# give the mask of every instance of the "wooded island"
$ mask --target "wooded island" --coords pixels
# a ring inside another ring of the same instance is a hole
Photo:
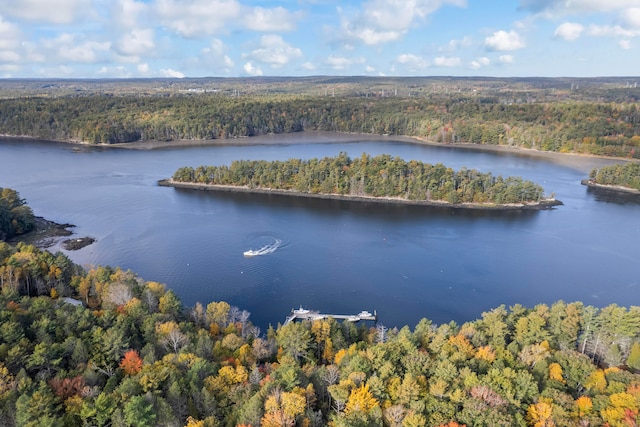
[[[552,199],[545,199],[543,187],[519,177],[495,177],[490,173],[481,173],[476,170],[463,168],[457,172],[441,164],[433,165],[414,160],[408,161],[388,155],[371,156],[365,153],[358,158],[352,159],[344,153],[336,157],[310,160],[292,159],[285,161],[233,161],[230,166],[216,166],[184,167],[177,170],[170,181],[161,182],[161,185],[179,186],[185,184],[232,187],[248,191],[275,191],[279,194],[304,195],[328,195],[346,199],[377,199],[420,204],[439,204],[462,205],[472,207],[503,207],[512,206],[547,207],[561,203]]]

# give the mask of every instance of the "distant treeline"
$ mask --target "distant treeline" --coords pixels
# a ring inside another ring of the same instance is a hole
[[[640,191],[640,163],[629,163],[605,166],[598,168],[594,168],[590,173],[589,179],[594,183],[603,185],[622,186]]]
[[[161,140],[220,139],[295,132],[306,130],[347,132],[382,135],[404,135],[423,138],[438,142],[506,145],[551,151],[584,153],[633,158],[640,158],[640,108],[636,102],[561,101],[555,102],[508,102],[497,96],[476,97],[462,94],[420,97],[377,97],[351,96],[347,97],[283,95],[233,97],[214,93],[204,93],[199,95],[135,96],[93,95],[76,97],[0,99],[0,133],[58,140],[76,140],[99,144],[109,144],[136,141]]]
[[[441,164],[433,165],[414,160],[408,161],[387,155],[372,157],[365,153],[359,158],[352,159],[342,152],[338,157],[308,160],[292,159],[285,161],[233,161],[230,166],[216,166],[184,167],[177,170],[172,177],[173,181],[208,184],[243,186],[295,191],[306,193],[336,194],[350,196],[390,197],[410,200],[443,201],[451,203],[480,203],[503,204],[539,202],[543,197],[543,187],[518,177],[505,178],[464,168],[457,172]]]
[[[33,229],[34,225],[34,216],[30,207],[26,205],[25,200],[20,198],[19,193],[12,189],[0,187],[0,240],[4,240],[29,231]]]

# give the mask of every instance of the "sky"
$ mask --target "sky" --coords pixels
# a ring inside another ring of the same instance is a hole
[[[640,76],[640,0],[217,0],[0,0],[0,78],[101,78],[294,76],[334,75],[345,76],[432,76],[563,77]]]

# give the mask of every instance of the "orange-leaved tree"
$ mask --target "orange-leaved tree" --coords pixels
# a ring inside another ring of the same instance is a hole
[[[120,365],[126,375],[135,375],[141,371],[143,365],[143,361],[136,350],[131,349],[126,352],[121,360]]]

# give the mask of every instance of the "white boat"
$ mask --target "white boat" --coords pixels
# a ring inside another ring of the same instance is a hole
[[[248,250],[243,252],[244,257],[251,257],[271,254],[277,250],[281,246],[282,241],[277,238],[273,244],[268,244],[259,249],[255,250]]]
[[[360,317],[370,317],[373,315],[370,312],[366,311],[362,311],[357,315]]]
[[[310,313],[310,310],[302,308],[302,306],[301,305],[299,309],[292,309],[292,313],[295,314],[306,314]]]

